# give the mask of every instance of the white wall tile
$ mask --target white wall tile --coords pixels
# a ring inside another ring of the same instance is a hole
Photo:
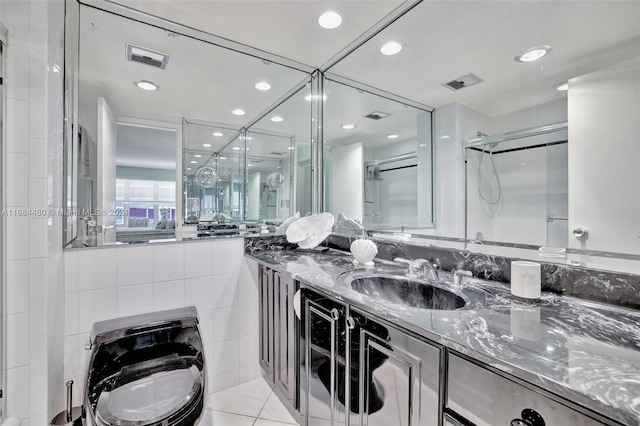
[[[239,304],[244,304],[257,302],[259,299],[259,283],[257,273],[249,272],[244,272],[239,275],[238,282],[238,296]]]
[[[65,337],[64,346],[64,377],[75,377],[84,374],[84,368],[80,364],[79,352],[84,350],[80,343],[77,335]]]
[[[78,286],[80,291],[104,288],[111,288],[116,286],[117,268],[117,249],[111,248],[105,248],[103,249],[90,249],[78,251]]]
[[[153,310],[153,288],[152,284],[143,284],[141,285],[127,286],[118,288],[118,317],[126,316],[152,312]]]
[[[78,327],[79,323],[79,296],[78,292],[66,292],[65,295],[65,336],[76,335],[79,331]]]
[[[177,280],[173,281],[153,282],[153,307],[154,311],[157,311],[182,307],[184,306],[184,299],[185,285],[183,280]]]
[[[219,392],[226,389],[236,386],[240,384],[239,370],[236,370],[213,376],[213,392]],[[211,387],[208,388],[211,389]]]
[[[244,367],[239,368],[240,377],[240,383],[245,383],[261,377],[262,372],[258,362],[257,363]]]
[[[43,211],[47,217],[48,216],[47,207],[47,192],[48,188],[46,179],[34,178],[29,177],[28,181],[29,185],[28,194],[28,205],[31,210],[36,210],[35,215],[40,215]]]
[[[28,79],[29,83],[29,95],[30,99],[39,99],[43,100],[46,99],[47,93],[47,79],[48,73],[46,61],[40,59],[34,56],[32,52],[31,45],[29,51],[29,75]],[[43,139],[47,137],[44,135]]]
[[[29,138],[33,138],[46,139],[48,131],[47,126],[48,121],[47,114],[47,102],[42,99],[38,99],[30,98],[29,103],[29,119],[28,117],[29,125]]]
[[[64,264],[65,286],[65,292],[76,292],[79,290],[78,279],[79,268],[78,265],[78,251],[74,250],[64,251]]]
[[[7,323],[6,328],[7,332],[6,341],[6,368],[9,369],[28,365],[29,356],[28,352],[29,346],[29,314],[23,313],[24,314],[8,315],[6,318]]]
[[[204,276],[206,277],[194,278],[185,280],[185,305],[192,305],[197,307],[198,311],[203,311],[212,310],[214,306],[213,300],[214,294],[212,282],[213,281],[211,276]]]
[[[6,151],[9,153],[18,153],[27,154],[29,149],[28,118],[28,102],[24,100],[12,99],[7,99],[7,118],[6,137]]]
[[[15,0],[9,1],[5,0],[0,3],[2,7],[2,19],[6,26],[9,32],[9,45],[27,46],[29,39],[29,3],[21,0]]]
[[[185,262],[185,278],[193,278],[213,275],[213,259],[214,255],[213,248],[215,243],[207,241],[195,242],[184,244]]]
[[[239,315],[238,332],[239,336],[242,336],[250,334],[256,334],[259,330],[259,306],[258,301],[254,303],[239,305],[238,309]]]
[[[152,283],[152,270],[153,266],[152,259],[152,247],[119,247],[117,250],[117,284],[119,286]]]
[[[39,297],[29,299],[29,337],[33,337],[44,336],[46,332],[47,320],[47,311],[44,297]]]
[[[29,373],[31,377],[46,375],[47,371],[47,352],[46,339],[43,335],[39,337],[31,338],[29,340]]]
[[[29,139],[29,177],[33,178],[46,179],[47,177],[47,141],[43,139]]]
[[[212,277],[213,293],[212,297],[213,303],[212,307],[215,309],[220,308],[233,306],[238,304],[239,294],[239,289],[238,282],[240,277],[236,274],[228,274],[224,275],[217,275]]]
[[[239,355],[239,364],[241,368],[260,363],[259,362],[259,335],[257,332],[249,335],[240,336],[239,341],[239,347],[242,348]]]
[[[239,343],[238,339],[232,339],[226,341],[220,342],[214,345],[213,364],[211,367],[210,375],[216,376],[236,370],[239,368]]]
[[[29,384],[29,416],[32,417],[42,415],[46,415],[47,403],[47,375],[33,378],[30,379]]]
[[[214,275],[238,273],[242,267],[244,250],[244,243],[243,239],[228,239],[214,242]]]
[[[47,224],[47,217],[29,217],[28,220],[29,231],[28,236],[28,252],[30,258],[47,257],[48,252],[47,249],[47,237],[48,233]]]
[[[29,415],[28,407],[29,399],[29,378],[28,367],[21,367],[19,368],[9,368],[7,371],[7,382],[6,402],[7,416],[11,416],[26,419]]]
[[[79,293],[79,331],[82,333],[89,331],[95,322],[103,320],[110,319],[117,317],[117,311],[118,301],[116,288],[104,289],[99,290],[83,291]]]
[[[214,334],[214,341],[219,342],[231,339],[237,338],[239,330],[239,309],[236,305],[232,307],[222,308],[214,310],[214,325],[215,329]]]
[[[13,261],[6,262],[6,285],[5,289],[6,299],[6,314],[9,315],[20,313],[26,313],[28,310],[29,286],[29,261],[25,260]]]
[[[215,334],[214,319],[214,311],[210,310],[211,311],[199,311],[199,328],[203,342],[206,345],[213,344],[215,340],[214,338]]]
[[[6,180],[12,184],[6,186],[6,206],[13,207],[25,207],[29,206],[29,201],[28,154],[12,153],[8,153],[6,160]]]
[[[29,69],[28,58],[28,51],[26,48],[18,46],[13,46],[9,49],[7,49],[7,90],[6,95],[8,99],[13,99],[28,100],[28,73]]]
[[[185,275],[184,260],[184,244],[160,244],[152,247],[152,276],[153,282],[183,280]]]

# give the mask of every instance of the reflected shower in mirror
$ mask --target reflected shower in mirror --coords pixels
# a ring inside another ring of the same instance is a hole
[[[67,118],[78,131],[69,133],[65,141],[67,205],[77,210],[77,235],[73,235],[75,223],[68,223],[64,241],[76,247],[180,238],[183,221],[192,222],[204,214],[221,213],[237,221],[244,219],[240,162],[228,168],[223,162],[241,158],[236,151],[223,160],[223,152],[206,149],[203,145],[182,150],[182,120],[224,123],[226,128],[238,130],[245,127],[310,76],[283,59],[285,65],[258,57],[250,48],[113,4],[103,4],[109,11],[68,0],[69,9],[76,8],[80,18],[76,21],[69,12],[69,28],[78,28],[78,40],[68,37],[69,52],[74,53],[73,44],[77,43],[77,70],[71,69],[69,75],[77,75],[77,103],[69,107],[76,113]],[[211,194],[215,185],[187,198],[199,199],[199,204],[185,205],[182,161],[175,161],[187,153],[202,156],[221,172],[216,197]],[[69,66],[73,69],[74,58],[69,58]],[[210,158],[215,152],[219,153],[217,159]]]
[[[326,180],[325,202],[326,210],[336,215],[341,212],[348,217],[362,223],[367,229],[400,230],[404,227],[408,230],[432,228],[432,174],[431,111],[371,93],[331,80],[325,80],[326,99],[324,132],[325,142]]]
[[[539,259],[538,246],[558,245],[570,251],[608,252],[607,256],[640,258],[640,194],[635,188],[640,177],[637,143],[640,133],[637,123],[640,109],[640,3],[633,1],[532,2],[515,0],[506,2],[438,1],[421,2],[329,69],[325,75],[350,80],[434,107],[435,230],[422,233],[444,239],[465,239],[485,244],[468,246],[472,249],[492,254],[491,244],[534,246],[531,256]],[[478,131],[490,137],[559,122],[567,121],[567,131],[526,140],[477,146],[480,151],[465,149],[465,142],[478,138]],[[543,45],[553,47],[546,56],[529,63],[517,57],[530,48]],[[396,55],[381,55],[380,46],[391,40],[399,42],[401,49]],[[465,158],[469,160],[465,179]]]

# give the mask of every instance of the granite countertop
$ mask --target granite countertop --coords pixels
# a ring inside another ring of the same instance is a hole
[[[375,299],[353,290],[338,278],[342,273],[365,267],[353,265],[351,253],[326,249],[320,251],[284,250],[249,251],[247,255],[277,270],[288,273],[305,285],[351,304],[360,309],[524,380],[625,424],[640,426],[640,311],[621,308],[543,292],[539,302],[523,302],[512,297],[507,285],[471,278],[464,278],[462,285],[454,290],[469,302],[465,308],[457,310],[436,310],[413,308]],[[376,260],[376,265],[368,269],[373,272],[393,268],[399,273],[404,272],[396,263]],[[452,273],[440,272],[441,280],[452,283]]]

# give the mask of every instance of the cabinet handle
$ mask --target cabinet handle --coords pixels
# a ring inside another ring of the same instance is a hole
[[[515,419],[511,421],[510,426],[545,426],[545,422],[541,415],[534,410],[526,408],[522,410],[521,415],[522,419]]]
[[[346,324],[348,329],[354,329],[355,327],[355,322],[353,318],[349,316],[346,320]]]
[[[338,309],[337,311],[337,308],[333,308],[331,311],[331,317],[335,320],[339,319],[339,315],[340,316]]]

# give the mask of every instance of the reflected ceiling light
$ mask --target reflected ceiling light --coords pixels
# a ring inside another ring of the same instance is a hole
[[[262,91],[267,91],[271,89],[271,85],[269,83],[262,81],[257,83],[256,83],[254,87],[259,90]]]
[[[186,170],[188,171],[193,170],[189,167],[187,167]]]
[[[524,51],[513,59],[518,62],[532,62],[537,60],[545,56],[552,51],[552,47],[547,45],[539,46],[530,48]]]
[[[310,94],[308,95],[306,95],[305,98],[306,101],[311,102],[314,98],[314,96]],[[325,100],[327,99],[327,95],[326,94],[322,96],[323,100]]]
[[[218,158],[221,160],[225,160],[228,158],[226,157],[222,157],[222,156]]]
[[[353,129],[357,126],[356,125],[352,123],[349,123],[341,125],[341,128],[346,129],[348,130]]]
[[[338,12],[332,11],[327,11],[322,14],[318,19],[318,23],[322,28],[329,29],[334,29],[338,27],[342,24],[342,16]]]
[[[194,153],[194,157],[197,158],[201,158],[202,156],[203,155],[195,154]]]
[[[391,56],[392,55],[398,54],[402,49],[402,45],[399,43],[394,41],[390,41],[381,46],[380,51],[383,55]]]
[[[241,150],[241,147],[236,146],[231,149],[235,150]],[[244,150],[248,151],[250,148],[248,147]]]
[[[292,150],[295,148],[292,146],[287,147],[288,150]]]
[[[282,117],[278,116],[275,116],[271,118],[271,121],[276,122],[282,122],[284,119]]]
[[[139,88],[148,91],[152,91],[159,90],[160,86],[150,81],[145,80],[142,80],[138,81],[134,81],[133,84]]]
[[[252,164],[247,164],[248,167],[252,167]]]
[[[398,138],[398,135],[396,134],[390,134],[386,136],[386,137],[390,139],[394,139]]]
[[[419,144],[418,147],[425,147],[428,145],[426,144]]]
[[[202,146],[207,148],[212,147],[212,145],[207,143],[203,143],[205,144],[202,144]]]
[[[565,83],[561,83],[555,86],[556,90],[561,91],[568,91],[568,82],[563,82]]]
[[[213,136],[218,137],[222,137],[223,135],[223,133],[219,132],[216,132],[212,133]]]
[[[245,115],[245,111],[241,109],[235,109],[231,111],[232,113],[232,114],[240,116]]]
[[[190,161],[190,164],[197,164],[197,161],[192,161],[194,160]]]

